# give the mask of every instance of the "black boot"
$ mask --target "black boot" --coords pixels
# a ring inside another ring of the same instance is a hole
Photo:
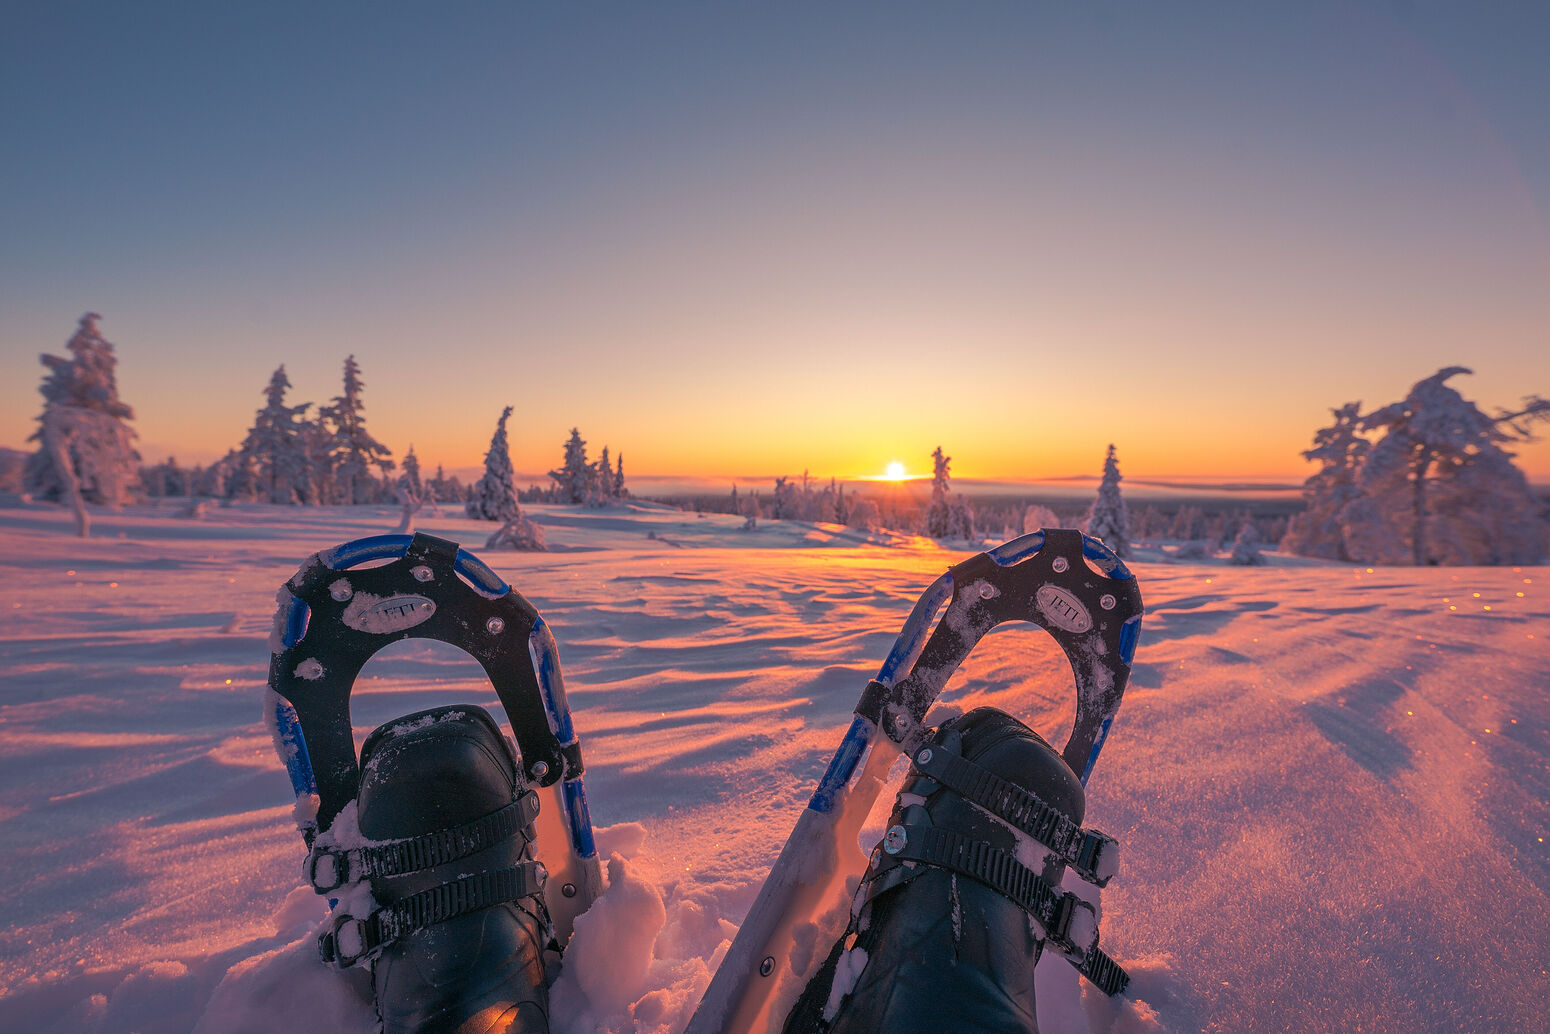
[[[998,710],[983,707],[942,725],[928,747],[917,752],[854,904],[851,926],[804,992],[786,1022],[786,1034],[937,1034],[941,1031],[1037,1034],[1033,971],[1048,938],[1068,949],[1073,904],[1057,891],[1066,865],[1064,852],[1045,846],[1051,840],[1070,848],[1086,807],[1082,785],[1056,751],[1018,720]],[[1037,839],[990,812],[1005,812],[1026,828],[1029,808],[1054,833]]]
[[[372,895],[384,912],[413,901],[430,924],[409,930],[387,944],[372,964],[373,990],[385,1034],[548,1034],[548,1003],[542,954],[550,938],[547,912],[531,874],[541,886],[542,873],[532,861],[532,820],[537,802],[523,782],[510,747],[489,715],[477,706],[451,706],[419,712],[381,726],[368,737],[362,749],[359,818],[361,833],[372,841],[404,840],[426,850],[411,861],[433,864],[396,875],[371,875]],[[525,891],[527,895],[467,910],[491,898],[512,897]],[[436,909],[464,913],[438,920]]]

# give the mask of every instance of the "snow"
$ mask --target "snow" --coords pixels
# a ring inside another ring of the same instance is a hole
[[[1133,995],[1118,1003],[1081,988],[1063,960],[1047,956],[1036,975],[1045,1033],[1323,1030],[1489,1032],[1544,1030],[1550,916],[1550,612],[1548,568],[1373,569],[1265,554],[1267,567],[1185,562],[1145,547],[1132,560],[1148,610],[1131,685],[1088,788],[1088,822],[1120,840],[1124,865],[1103,894],[1103,946],[1133,973]],[[190,1033],[375,1029],[364,972],[337,973],[318,964],[313,940],[327,905],[303,885],[290,786],[261,715],[276,587],[316,550],[395,526],[398,507],[299,508],[236,504],[187,521],[180,501],[92,513],[93,538],[76,539],[68,510],[0,498],[0,572],[10,606],[0,637],[0,900],[0,1030]],[[694,515],[634,502],[602,509],[529,506],[553,551],[483,555],[544,614],[555,635],[587,764],[587,789],[610,887],[578,929],[554,998],[557,1031],[680,1031],[846,727],[850,710],[922,590],[961,554],[915,537],[864,534],[835,525]],[[1063,744],[1073,704],[1068,665],[1043,632],[1017,625],[993,631],[943,693],[943,707],[1004,706]],[[411,641],[391,646],[365,667],[352,704],[358,742],[375,725],[438,703],[496,704],[477,662],[439,644]],[[477,544],[489,523],[444,516],[424,521],[428,533]],[[869,849],[892,803],[883,795],[862,833]]]

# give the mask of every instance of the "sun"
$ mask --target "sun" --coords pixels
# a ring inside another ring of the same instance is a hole
[[[905,480],[907,476],[903,462],[893,461],[887,465],[884,480],[899,481]]]

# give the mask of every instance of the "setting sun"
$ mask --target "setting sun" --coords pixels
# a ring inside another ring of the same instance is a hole
[[[884,477],[886,480],[897,481],[904,480],[907,476],[903,462],[893,461],[887,465]]]

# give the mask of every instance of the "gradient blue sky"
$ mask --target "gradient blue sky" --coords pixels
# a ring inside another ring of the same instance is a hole
[[[940,441],[963,477],[1018,478],[1097,472],[1111,440],[1129,476],[1302,477],[1301,451],[1334,404],[1384,404],[1444,364],[1474,367],[1456,386],[1489,408],[1550,387],[1550,4],[890,4],[886,5],[430,4],[7,4],[0,34],[0,445],[22,446],[38,410],[39,351],[60,351],[83,310],[101,312],[147,459],[209,460],[239,441],[275,365],[286,363],[298,401],[327,401],[350,352],[365,371],[368,426],[392,448],[455,467],[478,463],[502,405],[514,404],[513,458],[520,470],[546,470],[573,424],[640,474],[873,474],[894,458],[918,470]],[[1550,481],[1550,443],[1520,451],[1530,475]]]

